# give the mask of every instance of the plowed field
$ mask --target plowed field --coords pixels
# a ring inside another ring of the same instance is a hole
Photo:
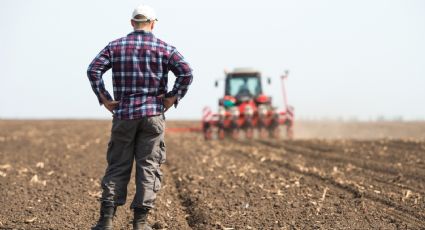
[[[148,219],[155,229],[425,229],[425,123],[354,123],[346,124],[305,122],[299,125],[296,131],[298,138],[294,140],[230,140],[205,142],[199,133],[166,133],[167,163],[163,165],[164,179],[155,210]],[[106,121],[0,121],[0,229],[88,229],[97,220],[100,191],[99,181],[106,167],[105,151],[109,136],[110,122]],[[130,229],[131,213],[128,204],[119,209],[114,223],[116,229]],[[168,122],[169,127],[194,125],[189,122]],[[129,200],[134,195],[135,186],[132,180],[129,185]]]

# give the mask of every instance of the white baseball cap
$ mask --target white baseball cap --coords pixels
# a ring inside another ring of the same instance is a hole
[[[156,14],[153,8],[147,5],[141,4],[134,9],[132,16],[132,20],[136,21],[137,22],[143,22],[158,21],[156,17]],[[142,15],[147,18],[145,19],[140,19],[134,18],[138,15]]]

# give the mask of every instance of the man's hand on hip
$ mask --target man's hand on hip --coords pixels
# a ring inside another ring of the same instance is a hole
[[[162,97],[163,97],[164,112],[168,110],[175,102],[177,98],[176,96],[168,97],[164,97],[164,95],[159,96]]]
[[[101,92],[100,95],[102,102],[106,109],[112,113],[113,115],[113,110],[118,106],[119,102],[120,101],[108,100]]]

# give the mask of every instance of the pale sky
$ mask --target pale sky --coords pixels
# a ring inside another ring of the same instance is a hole
[[[254,67],[262,71],[265,77],[272,77],[272,85],[263,84],[265,92],[273,97],[275,105],[282,107],[282,98],[279,77],[286,69],[291,70],[287,85],[290,104],[295,107],[296,116],[313,118],[326,117],[357,117],[363,119],[374,118],[381,115],[389,117],[403,116],[408,119],[425,119],[425,0],[383,0],[379,1],[361,0],[343,1],[339,0],[281,1],[272,0],[254,1],[244,0],[224,1],[166,0],[134,1],[77,0],[69,1],[45,0],[0,0],[0,118],[110,118],[111,116],[104,108],[99,106],[86,76],[87,66],[99,51],[111,41],[131,32],[130,19],[132,11],[139,3],[149,4],[156,10],[159,21],[154,32],[156,36],[177,47],[190,63],[194,71],[194,80],[187,95],[181,102],[178,109],[168,112],[168,119],[200,119],[202,107],[209,106],[216,110],[218,99],[224,92],[222,81],[219,88],[214,88],[214,80],[224,78],[223,70],[238,67]],[[112,89],[111,74],[107,73],[104,77],[107,88]],[[170,85],[174,76],[170,74]]]

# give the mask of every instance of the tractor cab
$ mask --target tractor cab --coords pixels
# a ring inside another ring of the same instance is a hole
[[[225,106],[226,108],[245,103],[250,102],[258,105],[259,104],[270,103],[271,98],[263,94],[262,84],[261,79],[261,73],[253,69],[245,68],[238,68],[231,72],[226,72],[224,97],[219,100],[219,105]]]
[[[236,72],[228,73],[226,77],[225,92],[225,96],[231,96],[235,98],[238,103],[242,102],[247,101],[259,96],[262,93],[261,76],[259,72],[254,72]]]

